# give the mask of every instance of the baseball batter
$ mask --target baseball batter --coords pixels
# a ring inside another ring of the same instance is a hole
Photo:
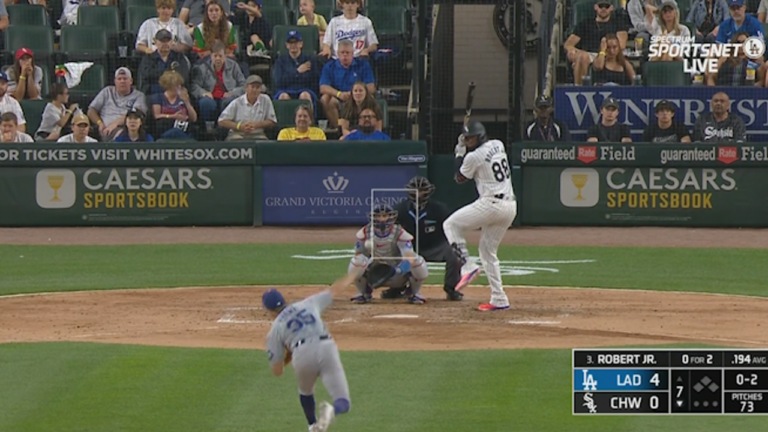
[[[480,122],[471,121],[463,131],[455,148],[456,181],[462,183],[474,178],[479,197],[476,201],[454,212],[443,224],[446,237],[462,261],[462,277],[456,289],[460,289],[467,285],[479,274],[480,268],[474,263],[470,261],[464,234],[469,230],[481,229],[479,255],[491,288],[491,299],[489,303],[480,305],[478,310],[489,311],[509,308],[509,301],[503,289],[497,250],[507,230],[511,225],[517,213],[517,206],[511,180],[511,173],[504,144],[498,140],[487,140],[485,128]]]
[[[309,425],[309,432],[325,432],[337,414],[347,413],[350,408],[349,388],[337,347],[321,317],[322,312],[332,303],[333,291],[347,286],[353,281],[354,275],[347,275],[334,282],[330,289],[287,306],[281,293],[274,289],[267,290],[262,297],[263,306],[269,310],[275,312],[277,316],[267,337],[266,347],[272,371],[277,376],[281,376],[285,366],[292,361],[299,387],[300,402]],[[319,376],[333,399],[333,405],[326,402],[321,402],[318,419],[315,412],[314,387]]]
[[[355,284],[360,295],[352,297],[351,301],[361,304],[372,301],[373,288],[369,279],[369,269],[374,262],[384,263],[394,267],[395,274],[381,286],[410,290],[408,301],[413,304],[422,304],[426,302],[425,298],[420,295],[421,286],[428,276],[428,269],[423,258],[415,253],[412,246],[413,236],[396,224],[397,214],[390,205],[380,204],[374,208],[369,216],[371,223],[360,229],[356,235],[355,256],[351,259],[348,269],[349,273],[356,275]]]

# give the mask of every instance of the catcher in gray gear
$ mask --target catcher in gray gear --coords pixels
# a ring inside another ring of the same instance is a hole
[[[350,300],[359,304],[371,302],[373,290],[383,286],[408,290],[409,294],[408,301],[413,304],[422,304],[427,301],[420,294],[421,286],[428,276],[428,270],[424,259],[413,251],[413,236],[395,223],[398,214],[390,205],[380,204],[375,207],[369,216],[371,223],[360,229],[356,235],[355,255],[349,265],[349,273],[356,275],[355,284],[360,294]]]

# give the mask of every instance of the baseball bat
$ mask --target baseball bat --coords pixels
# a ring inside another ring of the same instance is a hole
[[[469,124],[470,119],[475,91],[476,86],[474,81],[469,83],[468,88],[466,99],[465,112],[464,122],[463,123],[465,127]]]

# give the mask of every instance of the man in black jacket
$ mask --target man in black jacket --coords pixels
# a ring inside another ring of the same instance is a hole
[[[184,54],[171,50],[173,36],[169,30],[161,29],[155,34],[155,44],[157,49],[151,55],[144,55],[139,66],[138,79],[138,89],[148,96],[160,93],[164,91],[159,85],[159,77],[167,70],[173,69],[181,75],[184,80],[184,86],[189,89],[190,87],[189,75],[190,71],[190,64],[188,59]]]
[[[444,288],[448,300],[457,301],[463,299],[463,294],[454,290],[461,277],[461,264],[458,258],[447,241],[443,229],[443,223],[451,213],[444,204],[430,199],[435,190],[435,186],[425,177],[417,176],[410,180],[406,187],[409,191],[409,199],[398,204],[394,209],[398,212],[397,221],[406,231],[414,236],[414,250],[428,262],[446,262]],[[407,293],[402,289],[391,288],[382,292],[382,298],[387,299],[406,297]]]

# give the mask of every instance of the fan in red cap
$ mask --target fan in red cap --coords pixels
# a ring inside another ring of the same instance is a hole
[[[43,72],[41,68],[35,65],[33,51],[25,46],[16,50],[14,64],[5,71],[8,76],[8,93],[16,99],[19,100],[31,99],[36,100],[42,99],[41,88],[43,76]]]

